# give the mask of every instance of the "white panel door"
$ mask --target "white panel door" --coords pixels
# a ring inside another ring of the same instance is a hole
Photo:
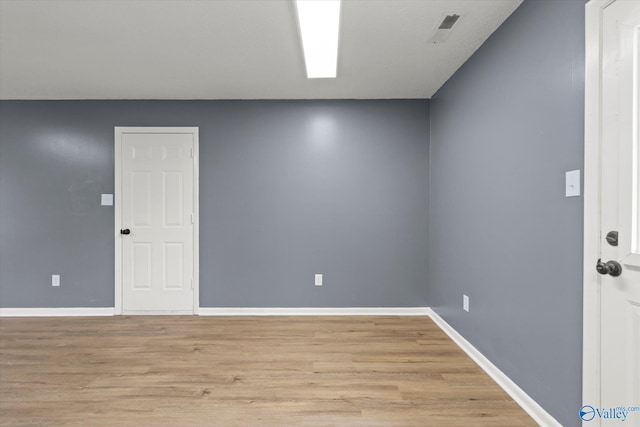
[[[602,21],[602,115],[601,162],[602,172],[600,192],[601,217],[600,232],[600,254],[603,262],[614,261],[619,263],[622,270],[620,276],[614,277],[605,270],[601,272],[601,309],[601,408],[619,408],[640,406],[640,180],[640,141],[639,137],[640,111],[640,0],[619,0],[612,3],[603,10]],[[640,426],[640,413],[629,413],[626,424]],[[618,243],[608,242],[606,236],[613,231],[618,231]],[[621,419],[608,420],[602,416],[602,426],[621,421]]]
[[[194,313],[194,283],[195,273],[194,250],[194,226],[195,208],[194,163],[195,135],[191,132],[172,132],[162,133],[162,127],[147,131],[138,127],[134,132],[119,127],[117,133],[120,139],[120,218],[122,313]]]

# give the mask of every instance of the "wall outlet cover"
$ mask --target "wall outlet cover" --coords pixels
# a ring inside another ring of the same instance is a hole
[[[315,286],[322,286],[323,284],[323,274],[315,274]]]
[[[60,275],[52,275],[51,278],[51,286],[54,287],[59,287],[60,285]]]
[[[468,296],[463,294],[463,310],[467,312],[469,312],[469,298]]]
[[[113,194],[101,194],[101,205],[104,206],[112,206],[113,204]]]

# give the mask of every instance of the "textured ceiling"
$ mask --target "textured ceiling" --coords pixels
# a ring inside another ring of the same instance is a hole
[[[290,0],[0,0],[0,99],[221,99],[430,98],[519,5],[522,0],[343,0],[337,79],[307,79],[294,6]],[[429,36],[448,12],[462,15],[446,42],[439,44],[428,43]]]

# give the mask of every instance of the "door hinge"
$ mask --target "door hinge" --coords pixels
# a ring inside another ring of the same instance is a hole
[[[192,278],[191,280],[191,289],[195,289],[194,285],[194,281]]]
[[[191,158],[194,158],[194,148],[191,148]]]
[[[191,223],[194,224],[195,224],[195,215],[193,212],[191,215]]]

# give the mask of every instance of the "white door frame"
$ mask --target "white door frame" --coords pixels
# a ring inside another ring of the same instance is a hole
[[[599,257],[601,240],[600,231],[600,185],[601,167],[600,163],[602,102],[600,81],[601,77],[602,11],[615,0],[591,0],[585,7],[586,14],[585,39],[586,58],[585,67],[585,136],[584,149],[585,153],[584,176],[584,247],[583,270],[583,384],[582,396],[583,403],[599,407],[601,386],[600,357],[601,298],[600,287],[600,275],[596,272],[595,265]],[[600,425],[599,418],[588,422],[589,427]]]
[[[122,227],[121,180],[122,166],[121,162],[122,148],[122,133],[153,133],[166,134],[171,133],[192,134],[194,143],[193,152],[194,213],[193,240],[194,270],[193,274],[194,282],[194,301],[193,305],[194,314],[198,314],[199,308],[199,166],[199,127],[114,127],[115,149],[115,177],[114,205],[115,225],[114,229],[115,249],[115,279],[114,288],[115,292],[114,307],[116,316],[122,314],[122,238],[120,231]]]

